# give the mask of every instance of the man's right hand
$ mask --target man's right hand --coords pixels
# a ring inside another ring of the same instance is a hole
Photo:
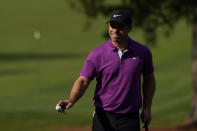
[[[69,99],[65,100],[62,100],[58,102],[57,106],[61,106],[62,110],[58,112],[66,114],[65,110],[68,109],[74,105],[74,103],[76,103],[79,98],[83,95],[87,88],[90,82],[90,80],[82,76],[79,76],[75,82],[73,86],[70,94]]]
[[[57,111],[64,114],[68,114],[64,111],[72,107],[73,105],[73,103],[69,100],[60,100],[57,104],[57,106],[61,106],[62,110],[61,111]]]

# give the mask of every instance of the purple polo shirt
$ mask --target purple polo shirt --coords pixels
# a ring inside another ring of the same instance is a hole
[[[127,113],[135,111],[141,108],[142,104],[141,89],[141,74],[145,75],[153,72],[154,70],[152,60],[152,55],[150,50],[145,46],[129,38],[130,44],[127,51],[122,55],[121,60],[119,56],[117,48],[113,46],[110,40],[109,40],[93,50],[89,55],[86,60],[84,65],[80,73],[80,76],[83,76],[91,80],[95,77],[97,82],[94,96],[93,101],[94,105],[97,107],[107,111],[111,111],[117,113]]]

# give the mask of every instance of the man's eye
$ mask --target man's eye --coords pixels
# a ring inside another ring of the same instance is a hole
[[[124,25],[116,23],[110,23],[111,27],[117,29],[123,29],[124,27]]]
[[[116,27],[115,24],[111,23],[113,24],[110,24],[112,28],[115,28]]]

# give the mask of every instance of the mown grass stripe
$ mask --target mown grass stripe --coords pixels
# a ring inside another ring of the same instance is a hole
[[[152,112],[155,114],[157,114],[165,110],[175,107],[180,104],[188,101],[191,100],[191,96],[192,95],[188,94],[184,96],[180,96],[175,98],[170,101],[169,100],[160,104],[161,105],[156,105],[152,108]]]

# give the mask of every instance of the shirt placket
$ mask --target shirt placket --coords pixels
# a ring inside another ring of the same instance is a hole
[[[124,61],[124,58],[123,57],[125,53],[129,51],[130,50],[124,50],[124,52],[121,51],[119,47],[118,49],[118,53],[120,60],[121,65]]]

